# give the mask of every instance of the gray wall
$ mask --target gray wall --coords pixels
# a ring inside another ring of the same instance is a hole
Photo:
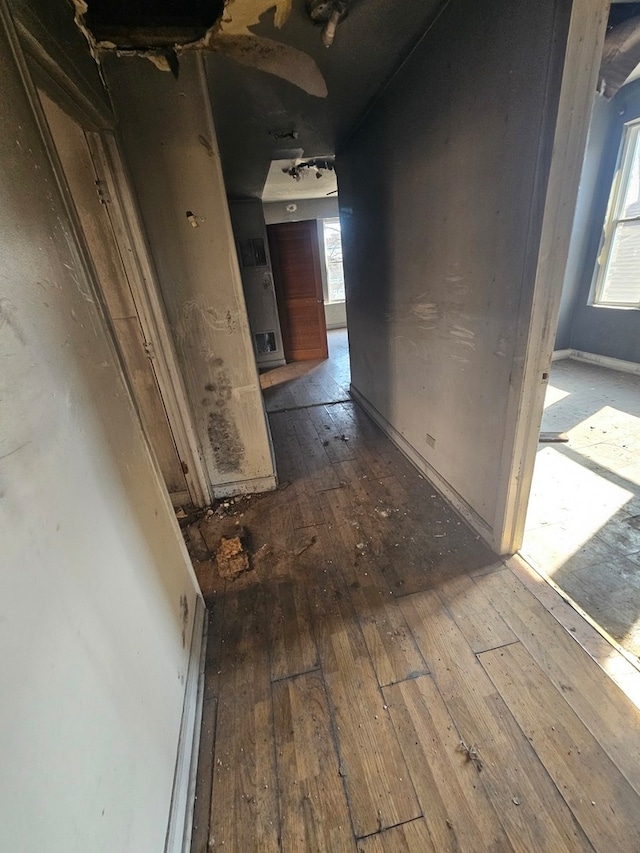
[[[262,238],[264,245],[266,265],[256,267],[245,266],[240,259],[240,269],[257,364],[261,367],[272,366],[285,363],[275,290],[262,204],[258,198],[247,200],[229,201],[229,206],[236,245],[241,241],[253,238]],[[255,345],[255,334],[273,331],[277,349],[272,353],[258,354]],[[241,251],[237,256],[241,259]]]
[[[119,122],[119,129],[136,192],[189,396],[213,493],[218,496],[274,488],[275,478],[269,434],[265,416],[215,135],[198,54],[186,52],[181,56],[179,80],[157,68],[144,58],[110,56],[103,65]]]
[[[123,378],[96,291],[81,258],[71,221],[2,22],[4,3],[0,2],[0,98],[4,129],[0,139],[0,249],[3,261],[0,288],[0,641],[3,698],[0,704],[0,846],[7,851],[47,851],[51,853],[154,853],[163,850],[170,805],[197,588],[168,497],[153,462]],[[59,23],[73,13],[66,3],[55,3]]]
[[[621,89],[611,102],[599,97],[595,100],[572,233],[568,263],[563,286],[562,301],[556,344],[557,350],[569,348],[640,363],[640,310],[603,307],[589,304],[594,274],[612,181],[614,175],[624,123],[640,117],[640,80]]]
[[[461,0],[448,6],[337,157],[343,232],[353,387],[391,426],[427,471],[432,471],[492,530],[496,519],[508,397],[522,392],[511,384],[516,329],[529,313],[544,195],[570,3],[563,0],[532,3],[527,0]]]

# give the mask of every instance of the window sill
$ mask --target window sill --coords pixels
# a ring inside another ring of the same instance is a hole
[[[613,310],[632,311],[640,311],[640,306],[624,305],[618,305],[598,303],[592,302],[587,306],[597,309]]]

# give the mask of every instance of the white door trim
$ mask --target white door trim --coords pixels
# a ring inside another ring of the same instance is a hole
[[[206,475],[199,442],[191,418],[191,411],[186,391],[184,386],[151,258],[141,229],[138,211],[115,135],[110,131],[97,132],[87,131],[86,136],[96,170],[104,182],[104,186],[100,187],[112,225],[145,339],[147,352],[153,364],[160,391],[192,501],[195,506],[204,507],[211,503],[209,481]]]
[[[527,304],[521,307],[507,413],[506,434],[510,439],[504,448],[492,547],[499,554],[513,554],[521,547],[546,389],[558,319],[563,279],[581,171],[602,53],[610,0],[573,0],[567,40],[548,181],[546,189],[533,292],[529,311]]]
[[[196,606],[194,618],[179,740],[177,752],[172,795],[165,844],[165,853],[189,853],[191,846],[191,840],[196,792],[196,783],[204,694],[204,676],[207,641],[207,612],[202,598],[199,594],[196,599]]]

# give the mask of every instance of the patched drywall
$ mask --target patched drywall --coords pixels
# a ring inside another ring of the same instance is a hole
[[[162,72],[140,57],[105,57],[104,68],[119,121],[119,127],[177,349],[213,493],[218,495],[269,488],[275,485],[271,447],[255,361],[215,134],[201,74],[201,58],[192,51],[182,56],[179,80]]]
[[[0,705],[0,834],[2,850],[59,853],[156,853],[164,848],[171,798],[197,587],[172,511],[125,386],[95,291],[85,271],[62,198],[3,25],[4,2],[0,6],[0,63],[3,133],[0,139],[0,236],[3,269],[0,281],[0,537],[2,544],[0,580],[0,649],[3,699]]]
[[[256,359],[260,367],[284,363],[284,354],[276,296],[262,205],[260,200],[229,201],[230,211],[240,264],[241,274]],[[266,347],[259,347],[256,336],[273,336],[274,350],[266,352],[259,352]],[[259,241],[257,245],[257,252],[253,250],[255,240]]]
[[[511,386],[513,369],[523,356],[514,350],[518,323],[530,303],[546,178],[540,152],[551,150],[553,105],[558,93],[562,36],[571,4],[549,0],[534,4],[520,0],[465,0],[447,5],[349,142],[337,155],[353,385],[416,454],[479,519],[478,527],[489,532],[496,521],[508,399],[520,389]]]

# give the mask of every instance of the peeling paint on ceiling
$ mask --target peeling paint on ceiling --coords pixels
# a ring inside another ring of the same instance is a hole
[[[293,0],[230,0],[225,6],[222,15],[197,39],[183,43],[177,39],[178,27],[168,29],[174,39],[161,45],[161,33],[153,34],[146,29],[141,32],[134,27],[127,28],[125,15],[122,27],[104,29],[111,34],[109,39],[97,39],[86,23],[92,7],[92,0],[74,0],[76,24],[87,40],[93,57],[99,63],[100,51],[113,51],[120,55],[137,55],[149,59],[160,71],[172,71],[177,77],[179,72],[179,56],[182,51],[193,50],[220,52],[241,64],[288,81],[312,96],[322,98],[327,97],[327,85],[315,60],[307,53],[285,43],[253,34],[249,28],[260,24],[260,18],[273,9],[273,25],[280,30],[291,14]],[[114,15],[112,7],[109,14]]]
[[[229,0],[223,15],[221,25],[221,31],[227,34],[250,34],[249,28],[259,23],[260,17],[270,9],[275,7],[274,22],[276,28],[281,29],[289,17],[292,7],[292,0],[276,0],[275,4],[272,0]]]

